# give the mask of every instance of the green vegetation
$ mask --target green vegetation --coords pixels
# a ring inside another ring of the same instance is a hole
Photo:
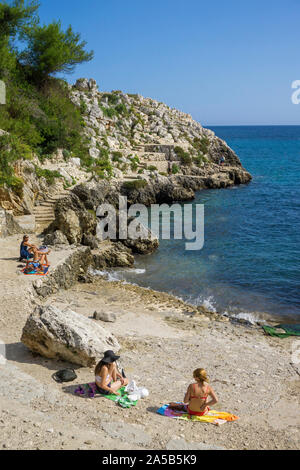
[[[149,171],[157,171],[157,167],[153,165],[149,165],[148,168]]]
[[[58,171],[54,171],[46,169],[42,169],[37,166],[35,168],[36,176],[37,174],[38,178],[44,177],[49,185],[53,184],[56,178],[62,177],[62,176]]]
[[[178,146],[177,145],[174,149],[174,150],[182,165],[190,165],[192,164],[192,160],[191,156],[180,147]]]
[[[15,175],[14,168],[14,164],[19,158],[29,160],[32,158],[32,153],[29,146],[21,142],[17,137],[5,134],[0,137],[0,186],[5,185],[15,191],[17,195],[22,196],[22,189],[24,184],[22,180]]]
[[[208,161],[208,159],[204,156],[200,155],[193,158],[194,163],[198,166],[202,166],[202,163],[207,163]]]
[[[107,178],[112,176],[113,168],[109,160],[110,159],[103,158],[100,158],[96,159],[95,164],[92,168],[91,171],[92,171],[94,175],[96,175],[102,179]]]
[[[173,164],[172,169],[172,174],[177,174],[179,171],[179,167],[175,164]]]
[[[42,26],[35,24],[32,26],[23,28],[22,34],[22,38],[27,41],[27,48],[19,54],[20,63],[27,68],[32,80],[40,86],[52,76],[61,73],[72,73],[78,64],[92,60],[94,53],[85,51],[86,41],[80,42],[80,33],[74,33],[70,25],[65,32],[62,30],[60,21],[55,21],[50,24]]]
[[[110,93],[106,93],[102,95],[102,99],[103,99],[107,98],[108,102],[108,104],[112,105],[116,105],[119,100],[119,98],[117,94]]]
[[[192,144],[195,149],[199,152],[204,153],[202,154],[207,154],[210,144],[209,139],[206,137],[202,137],[201,139],[196,137],[193,141]]]
[[[120,162],[122,157],[123,156],[121,152],[117,151],[113,151],[115,152],[112,152],[112,161],[116,162]]]
[[[128,190],[130,191],[142,189],[147,186],[147,181],[141,179],[137,179],[139,180],[128,181],[124,183],[124,187]]]
[[[80,35],[73,32],[71,25],[64,33],[59,22],[54,22],[49,25],[40,26],[37,14],[39,6],[37,0],[13,0],[0,2],[0,79],[6,83],[6,105],[0,105],[0,128],[11,134],[9,145],[1,138],[2,147],[0,169],[0,185],[12,188],[20,192],[21,183],[14,173],[13,163],[17,160],[28,158],[34,153],[43,161],[59,148],[64,149],[64,158],[68,159],[71,154],[81,159],[83,165],[90,167],[93,163],[88,153],[86,140],[81,136],[84,124],[80,110],[70,100],[68,86],[65,81],[54,77],[59,73],[71,73],[76,65],[92,59],[94,53],[85,51],[85,42],[80,41]],[[83,102],[80,109],[85,111]]]
[[[135,156],[130,158],[131,164],[131,169],[134,173],[138,168],[138,164],[139,166],[140,161],[138,157],[139,156]]]

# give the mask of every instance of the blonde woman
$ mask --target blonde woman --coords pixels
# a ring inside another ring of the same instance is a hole
[[[202,416],[206,414],[209,411],[210,407],[218,402],[217,396],[212,388],[208,383],[209,379],[206,372],[204,368],[199,368],[193,371],[193,378],[195,379],[195,383],[190,384],[186,392],[184,399],[184,404],[170,403],[169,407],[175,411],[187,411],[189,415]]]
[[[218,402],[217,396],[212,388],[209,384],[209,379],[206,372],[204,368],[200,368],[193,371],[193,378],[195,379],[195,383],[190,384],[188,388],[184,398],[184,402],[187,406],[187,410],[190,415],[203,416],[209,411],[210,407]]]

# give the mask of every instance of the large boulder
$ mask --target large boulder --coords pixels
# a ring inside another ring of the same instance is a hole
[[[74,194],[70,193],[67,197],[58,200],[55,207],[55,219],[47,229],[46,234],[55,232],[57,229],[64,234],[70,244],[80,244],[84,235],[95,235],[96,233],[97,220],[95,215],[87,210],[78,197]]]
[[[129,248],[125,247],[122,243],[118,242],[113,242],[108,241],[101,243],[99,249],[92,252],[93,256],[93,264],[96,269],[100,269],[110,267],[129,267],[133,266],[134,262],[134,258]]]
[[[12,215],[11,214],[0,207],[0,238],[6,237],[14,234],[21,233],[23,232],[22,228],[16,223]]]
[[[131,249],[133,253],[142,254],[149,254],[154,252],[159,246],[159,241],[158,239],[149,228],[145,227],[142,223],[139,223],[138,228],[140,236],[136,238],[129,238],[120,241],[126,246]]]
[[[47,234],[44,238],[44,244],[47,245],[53,245],[51,246],[58,245],[69,245],[68,239],[67,238],[61,231],[57,230],[55,232]]]
[[[32,352],[37,353],[45,357],[53,359],[60,359],[83,366],[92,366],[98,361],[106,350],[113,349],[117,352],[120,348],[116,339],[106,330],[98,324],[82,315],[70,310],[62,311],[53,306],[39,306],[29,317],[24,327],[21,340]]]

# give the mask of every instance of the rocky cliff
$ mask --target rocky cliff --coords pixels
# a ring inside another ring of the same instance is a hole
[[[216,137],[213,131],[204,128],[189,115],[150,98],[145,98],[140,95],[129,95],[116,90],[109,93],[99,92],[97,85],[94,80],[80,79],[70,90],[71,99],[81,110],[85,124],[84,133],[88,141],[90,156],[98,162],[103,169],[103,176],[107,177],[111,174],[115,178],[138,177],[147,179],[159,174],[167,176],[173,174],[202,175],[209,169],[220,170],[213,165],[218,165],[221,155],[225,158],[224,171],[230,167],[240,170],[240,176],[241,182],[247,182],[252,178],[242,167],[237,155],[220,138]]]
[[[120,91],[100,92],[94,79],[79,79],[74,86],[69,85],[69,98],[80,111],[82,119],[82,143],[88,150],[87,157],[79,159],[76,153],[59,148],[51,155],[40,158],[34,155],[30,160],[19,160],[14,165],[15,174],[23,183],[22,191],[16,194],[12,189],[0,186],[0,207],[10,211],[15,215],[31,214],[38,217],[45,223],[54,219],[59,214],[55,209],[55,200],[66,194],[66,189],[71,189],[87,210],[95,210],[96,203],[116,201],[120,193],[127,196],[130,204],[138,202],[146,204],[189,200],[193,198],[196,190],[207,188],[220,188],[250,182],[251,176],[242,166],[237,156],[230,147],[210,130],[203,127],[189,115],[150,98],[145,98],[140,95],[129,95]],[[222,156],[226,159],[224,165],[220,166],[219,161]],[[56,226],[60,229],[58,220]]]

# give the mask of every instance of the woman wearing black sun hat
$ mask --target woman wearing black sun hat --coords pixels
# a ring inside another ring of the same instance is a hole
[[[113,351],[109,350],[104,353],[104,356],[99,363],[95,366],[95,381],[98,392],[106,395],[110,394],[121,395],[118,391],[120,388],[128,384],[128,379],[123,377],[118,371],[116,361],[121,357],[116,355]]]

